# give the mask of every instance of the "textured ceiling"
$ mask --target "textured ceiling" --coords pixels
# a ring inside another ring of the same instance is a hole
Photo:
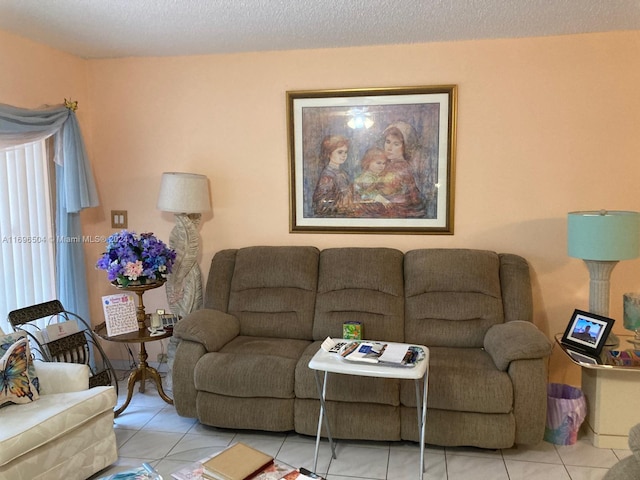
[[[180,55],[391,44],[573,34],[580,33],[640,29],[640,0],[50,0],[0,0],[0,28],[85,58]]]

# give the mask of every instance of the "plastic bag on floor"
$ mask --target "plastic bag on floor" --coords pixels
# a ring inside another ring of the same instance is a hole
[[[555,384],[553,383],[548,385],[547,408],[547,417],[544,440],[551,443],[559,445],[573,445],[577,440],[577,435],[581,425],[586,417],[587,409],[585,398],[582,391],[578,388],[563,384]]]

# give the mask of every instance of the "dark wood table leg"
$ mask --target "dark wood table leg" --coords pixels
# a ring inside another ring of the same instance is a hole
[[[124,411],[130,402],[133,394],[134,387],[136,382],[140,381],[139,392],[144,393],[147,378],[154,381],[160,397],[168,404],[173,405],[173,400],[164,392],[160,375],[156,369],[148,365],[147,361],[148,355],[146,351],[145,343],[141,342],[138,367],[129,375],[127,386],[127,398],[124,404],[114,412],[114,416],[116,417]]]

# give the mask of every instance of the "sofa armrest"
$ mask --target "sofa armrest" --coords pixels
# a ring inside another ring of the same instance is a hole
[[[66,393],[87,390],[89,387],[89,381],[90,371],[88,366],[83,364],[35,361],[36,373],[38,377],[40,388],[40,394],[47,395],[47,394]]]
[[[186,340],[202,344],[208,352],[212,352],[219,351],[223,346],[234,338],[239,335],[240,329],[239,320],[232,315],[216,310],[208,309],[202,309],[191,313],[181,320],[175,325],[173,335],[179,339]]]
[[[484,347],[487,352],[492,358],[497,368],[502,371],[506,371],[511,361],[518,360],[524,360],[544,358],[550,355],[552,344],[547,338],[533,323],[526,321],[511,321],[506,323],[492,326],[487,332],[484,339]]]

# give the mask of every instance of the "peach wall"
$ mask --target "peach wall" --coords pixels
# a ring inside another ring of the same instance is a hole
[[[202,222],[203,251],[201,265],[205,276],[213,254],[220,249],[258,244],[336,246],[387,246],[405,250],[424,247],[470,247],[517,253],[530,260],[534,284],[535,322],[549,336],[564,329],[574,308],[588,307],[588,273],[583,263],[566,255],[566,213],[575,209],[640,209],[635,179],[640,178],[640,138],[635,131],[640,123],[640,64],[640,32],[336,49],[180,57],[89,60],[86,64],[92,159],[102,205],[83,214],[85,235],[112,234],[107,214],[113,209],[128,209],[130,229],[154,232],[166,240],[173,225],[173,216],[154,209],[162,171],[180,170],[206,174],[211,182],[214,213]],[[289,234],[288,228],[288,165],[285,92],[291,90],[426,85],[455,84],[459,86],[455,226],[454,236],[396,235]],[[613,272],[610,315],[620,320],[622,293],[640,290],[639,260],[622,262]],[[89,285],[94,318],[101,318],[99,296],[112,292],[103,273],[92,268],[102,246],[87,245]],[[552,380],[579,383],[579,371],[554,353],[551,360]],[[144,294],[149,309],[165,306],[163,289]]]
[[[46,105],[62,104],[65,98],[78,101],[81,108],[77,113],[85,137],[90,137],[90,131],[87,104],[86,61],[79,58],[0,30],[0,102],[24,108],[36,108]]]

